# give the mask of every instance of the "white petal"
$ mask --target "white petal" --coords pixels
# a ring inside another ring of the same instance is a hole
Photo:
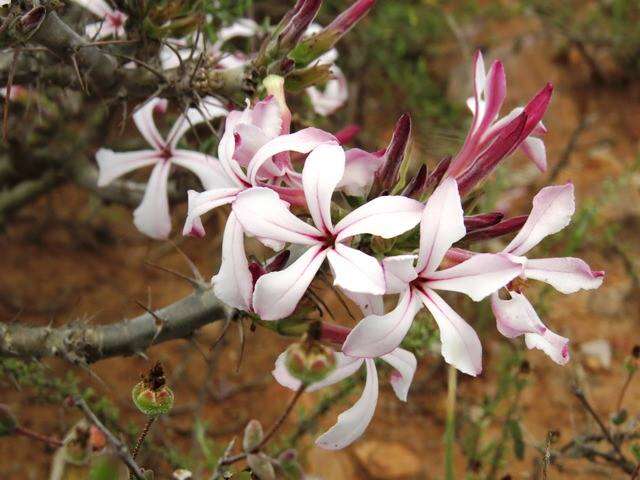
[[[193,190],[188,190],[188,212],[183,231],[183,235],[190,235],[199,237],[203,237],[205,233],[204,228],[200,219],[200,216],[219,206],[232,203],[242,189],[237,188],[222,188],[210,190],[203,192],[197,192]]]
[[[334,77],[328,81],[322,90],[319,87],[313,86],[306,89],[314,111],[320,115],[325,116],[332,114],[346,103],[349,93],[347,81],[343,73],[335,64],[331,69]]]
[[[524,275],[528,278],[542,281],[549,284],[562,293],[567,294],[574,293],[582,289],[587,290],[595,289],[599,288],[604,279],[604,272],[591,270],[587,263],[580,259],[571,257],[564,257],[562,258],[551,258],[527,260],[524,271]]]
[[[353,148],[345,151],[346,162],[344,175],[337,187],[343,190],[347,195],[354,196],[365,196],[374,179],[376,173],[384,163],[385,159],[383,155],[379,155],[357,148]]]
[[[525,343],[529,349],[537,348],[543,351],[555,362],[560,365],[565,365],[570,359],[568,346],[569,340],[549,330],[548,330],[543,334],[525,333]]]
[[[160,134],[155,123],[153,116],[155,112],[165,113],[169,102],[165,99],[155,97],[147,101],[134,112],[133,119],[138,129],[147,142],[153,147],[159,150],[163,149],[166,143],[162,136]]]
[[[171,166],[170,162],[158,162],[154,168],[148,181],[143,199],[141,203],[134,212],[134,223],[141,232],[155,239],[166,239],[171,231],[171,220],[169,212],[167,189],[167,182]]]
[[[417,278],[417,273],[415,269],[415,265],[416,255],[400,255],[383,258],[382,265],[385,277],[386,289],[386,293],[398,293],[403,292],[408,287],[409,283]]]
[[[420,248],[417,268],[417,272],[433,272],[440,264],[446,252],[452,244],[464,237],[466,232],[460,198],[456,181],[451,178],[447,178],[435,190],[426,203],[420,224]]]
[[[382,268],[376,259],[360,251],[344,245],[340,243],[336,243],[334,248],[327,251],[327,257],[331,267],[334,278],[334,284],[344,289],[360,293],[367,293],[375,295],[381,295],[385,293],[385,283]]]
[[[108,14],[113,12],[113,10],[105,0],[74,0],[77,4],[90,11],[95,15],[100,17],[104,17]]]
[[[251,273],[249,269],[244,246],[244,233],[240,224],[232,212],[228,217],[223,236],[221,265],[218,273],[212,279],[214,294],[228,306],[245,311],[251,312],[252,308],[253,282]]]
[[[522,255],[531,249],[547,236],[559,232],[569,224],[575,209],[574,187],[570,182],[564,185],[544,187],[533,199],[533,206],[528,218],[518,234],[503,251],[517,255]]]
[[[504,286],[522,273],[522,265],[505,254],[478,254],[465,261],[447,269],[429,273],[426,282],[429,288],[459,292],[467,295],[475,301],[479,301]]]
[[[99,170],[99,174],[97,183],[99,187],[106,186],[118,177],[137,169],[152,165],[160,160],[157,151],[153,150],[147,150],[127,152],[117,152],[107,149],[101,148],[96,153],[96,159]]]
[[[433,316],[440,330],[441,348],[442,355],[446,362],[452,365],[462,372],[476,377],[482,371],[482,347],[479,339],[473,328],[467,323],[436,293],[432,290],[427,289],[420,294],[424,304]]]
[[[373,314],[382,315],[384,312],[384,304],[382,295],[375,295],[363,293],[358,293],[347,290],[342,290],[345,295],[355,303],[357,304],[364,316]]]
[[[529,136],[522,143],[519,148],[524,152],[526,156],[532,160],[541,172],[545,172],[547,169],[547,163],[546,148],[543,140],[535,137]]]
[[[260,187],[254,187],[239,194],[233,205],[233,209],[246,232],[258,237],[273,240],[305,245],[316,245],[324,239],[324,235],[314,227],[301,220],[289,211],[287,203],[281,200],[273,190]]]
[[[403,196],[384,196],[376,198],[357,208],[342,219],[335,227],[338,242],[352,236],[367,233],[385,238],[391,238],[399,235],[413,228],[420,222],[423,206],[420,202]]]
[[[322,448],[330,450],[336,450],[344,448],[361,436],[369,424],[375,412],[378,395],[378,378],[374,360],[366,359],[366,382],[362,395],[356,403],[349,409],[339,415],[337,422],[333,427],[316,439],[316,445]]]
[[[197,107],[191,107],[184,113],[177,118],[172,128],[167,136],[168,142],[171,147],[175,147],[187,131],[197,124],[213,120],[213,119],[226,116],[229,112],[224,106],[221,101],[213,97],[205,97]]]
[[[415,373],[417,365],[417,361],[414,354],[401,348],[398,348],[390,353],[381,357],[385,361],[391,365],[395,370],[391,375],[390,382],[397,397],[402,401],[406,401],[409,389]]]
[[[350,357],[340,352],[335,352],[336,367],[324,380],[310,384],[306,387],[305,391],[312,392],[339,382],[354,374],[360,367],[364,361],[363,359]],[[301,384],[301,381],[291,375],[285,365],[286,355],[286,351],[280,354],[275,363],[275,367],[272,374],[278,383],[283,386],[292,390],[297,391]]]
[[[200,152],[184,150],[176,150],[170,161],[191,171],[198,176],[203,186],[207,190],[221,188],[236,187],[236,183],[229,179],[225,171],[218,160],[213,157]]]
[[[407,289],[400,297],[395,309],[385,315],[370,315],[361,320],[349,334],[343,345],[343,352],[351,356],[373,358],[388,354],[397,348],[403,340],[411,325],[416,314],[422,307],[420,300],[412,289]]]
[[[516,292],[510,291],[510,299],[500,299],[497,292],[491,296],[491,305],[496,321],[498,331],[507,338],[514,338],[525,333],[543,333],[547,330],[532,306],[525,296]]]
[[[240,18],[230,25],[219,29],[216,33],[216,49],[223,43],[235,37],[250,37],[255,35],[260,30],[260,26],[254,21],[248,18]]]
[[[331,215],[331,199],[337,185],[343,176],[345,164],[345,156],[343,148],[336,144],[325,144],[317,147],[310,153],[305,162],[302,175],[303,188],[309,211],[317,228],[324,233],[333,233],[333,226]]]
[[[250,182],[255,185],[257,181],[258,172],[261,168],[270,158],[279,153],[291,151],[302,153],[309,153],[320,144],[330,142],[338,143],[333,135],[319,129],[310,127],[291,134],[278,136],[261,147],[256,153],[250,163],[247,172]]]
[[[269,273],[260,277],[256,283],[254,292],[253,301],[254,310],[264,320],[277,320],[288,316],[294,312],[297,305],[315,276],[326,256],[326,250],[321,246],[314,246],[309,249],[292,264],[282,271]]]

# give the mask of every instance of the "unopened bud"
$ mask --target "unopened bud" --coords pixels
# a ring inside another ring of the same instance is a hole
[[[296,5],[297,10],[288,23],[282,30],[278,36],[277,41],[278,49],[282,51],[287,52],[295,47],[317,14],[323,0],[306,0],[300,5]]]
[[[150,371],[148,375],[132,388],[132,398],[134,403],[139,410],[146,415],[151,416],[156,416],[166,414],[171,410],[174,402],[174,395],[171,389],[166,386],[166,382],[161,364],[158,362]]]
[[[416,199],[419,198],[424,191],[426,186],[427,177],[427,173],[428,173],[426,164],[422,164],[416,175],[410,180],[403,191],[401,195],[407,197]]]
[[[12,435],[19,426],[18,422],[16,418],[11,411],[6,405],[0,405],[0,437]]]
[[[265,268],[267,272],[273,272],[282,270],[288,262],[291,253],[290,250],[284,250],[273,257],[268,261]]]
[[[503,218],[504,214],[500,212],[492,212],[488,213],[469,216],[464,216],[464,224],[468,234],[469,233],[476,230],[494,225],[500,222]]]
[[[290,374],[301,381],[305,384],[311,384],[322,380],[336,368],[336,362],[334,352],[331,348],[327,347],[320,343],[303,341],[303,342],[292,344],[287,350],[285,364]]]
[[[250,420],[245,428],[243,439],[243,449],[246,453],[250,453],[258,448],[264,437],[263,429],[261,424],[258,420],[252,419],[254,420]]]
[[[334,134],[338,142],[342,145],[344,145],[352,141],[356,136],[360,132],[361,128],[359,125],[354,124],[350,124],[343,128],[339,131]]]
[[[452,160],[452,156],[447,156],[440,160],[435,169],[431,173],[427,179],[425,187],[425,190],[438,185],[449,168]]]
[[[275,471],[270,458],[264,454],[259,453],[257,454],[249,454],[247,457],[247,463],[251,470],[252,474],[260,480],[276,480]]]
[[[464,241],[474,241],[500,237],[501,236],[518,230],[523,226],[529,215],[521,215],[523,216],[518,216],[507,219],[489,227],[479,229],[471,232],[464,237]]]

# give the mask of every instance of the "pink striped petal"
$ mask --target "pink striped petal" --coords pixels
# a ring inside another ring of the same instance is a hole
[[[242,227],[232,212],[228,217],[223,236],[221,265],[218,273],[212,278],[213,290],[218,299],[230,307],[248,312],[252,311],[253,282],[244,247],[244,233]]]
[[[257,237],[279,241],[305,245],[316,245],[324,239],[324,235],[316,228],[304,222],[290,212],[286,203],[281,200],[273,190],[261,187],[254,187],[239,194],[233,205],[233,209],[246,232]]]
[[[385,283],[382,268],[375,258],[364,253],[359,250],[346,246],[340,243],[336,243],[334,249],[327,249],[327,256],[334,278],[334,285],[358,293],[367,293],[375,295],[381,295],[385,293]]]
[[[491,304],[492,310],[496,319],[498,331],[507,338],[514,338],[525,333],[543,333],[547,330],[535,311],[533,307],[524,295],[516,292],[510,291],[510,299],[501,299],[496,291],[491,297]]]
[[[205,190],[224,188],[236,187],[235,182],[231,181],[217,159],[201,152],[182,150],[175,150],[171,159],[173,163],[189,170],[195,174],[200,180]]]
[[[386,293],[399,293],[408,288],[410,282],[417,278],[417,273],[415,269],[415,261],[417,257],[414,255],[400,255],[383,258],[382,265],[385,277],[386,289]]]
[[[402,401],[407,401],[407,395],[415,373],[417,365],[417,361],[414,354],[399,347],[390,353],[380,358],[395,368],[390,377],[390,382],[397,397]]]
[[[562,293],[567,294],[574,293],[582,289],[587,290],[595,289],[599,288],[604,279],[604,272],[600,271],[592,271],[588,264],[581,259],[570,257],[552,258],[527,260],[525,266],[524,273],[527,278],[538,280],[549,284]]]
[[[337,423],[326,432],[316,439],[316,445],[324,449],[331,450],[336,450],[344,448],[352,443],[363,434],[373,417],[377,403],[378,393],[378,377],[374,361],[370,359],[366,359],[366,380],[364,389],[362,395],[352,407],[339,415]]]
[[[339,382],[353,375],[361,366],[364,360],[347,356],[340,352],[334,352],[334,356],[336,361],[336,367],[324,380],[310,384],[306,388],[305,392],[312,392]],[[275,367],[272,374],[278,383],[286,388],[297,391],[301,384],[300,380],[290,374],[285,364],[286,358],[286,351],[280,354],[275,363]]]
[[[159,132],[155,123],[153,115],[157,112],[163,114],[166,110],[169,102],[165,99],[155,97],[147,101],[134,112],[133,117],[134,122],[141,134],[149,144],[156,149],[161,150],[166,146],[166,142]]]
[[[570,182],[564,185],[544,187],[534,198],[532,210],[526,222],[518,234],[503,251],[516,255],[522,255],[530,250],[547,236],[559,232],[569,224],[575,209],[574,187]]]
[[[236,188],[223,188],[210,190],[203,192],[197,192],[193,190],[188,190],[188,212],[183,231],[183,235],[187,235],[203,237],[205,233],[200,217],[204,214],[222,205],[228,204],[233,202],[238,194],[243,189],[235,187]]]
[[[353,148],[345,151],[346,161],[344,174],[338,186],[338,188],[343,190],[347,195],[354,196],[365,196],[374,179],[375,173],[381,168],[385,161],[384,156],[371,153],[361,149]]]
[[[318,146],[310,153],[305,162],[302,176],[303,188],[309,211],[317,228],[323,233],[330,234],[334,231],[331,215],[331,199],[334,191],[344,173],[345,159],[344,149],[337,144],[332,143]]]
[[[161,160],[156,150],[146,150],[127,152],[117,152],[107,149],[102,148],[97,151],[95,156],[99,170],[97,185],[102,188],[121,176],[137,169],[152,165]]]
[[[326,250],[321,246],[314,246],[309,249],[293,263],[284,270],[267,274],[260,277],[256,283],[253,298],[254,311],[264,320],[276,320],[287,317],[293,313],[297,305],[315,276],[326,256]]]
[[[134,223],[141,232],[155,239],[166,239],[171,231],[171,218],[169,213],[169,209],[167,189],[167,184],[171,166],[171,162],[159,162],[153,169],[150,177],[148,181],[143,199],[141,203],[134,212]]]
[[[450,268],[430,273],[425,283],[428,287],[433,289],[459,292],[467,295],[476,302],[481,300],[507,284],[522,273],[522,265],[506,254],[477,254],[469,259]]]
[[[334,136],[329,133],[319,129],[310,127],[291,134],[278,136],[261,147],[256,153],[250,162],[247,172],[249,179],[252,184],[256,184],[259,171],[271,157],[279,153],[292,151],[306,154],[310,152],[320,144],[330,142],[337,142]]]
[[[385,315],[370,315],[361,320],[350,333],[343,345],[343,352],[350,356],[372,358],[378,357],[392,352],[399,346],[412,324],[414,317],[422,307],[420,299],[412,289],[406,289],[399,299],[398,304],[395,309]]]
[[[167,136],[169,147],[174,148],[187,131],[197,124],[207,122],[217,118],[223,117],[227,115],[228,111],[224,106],[221,101],[214,97],[205,97],[197,107],[188,108],[185,113],[181,114],[177,119],[172,128]]]
[[[456,180],[447,177],[436,189],[426,203],[420,224],[420,247],[417,267],[417,271],[430,273],[437,269],[449,248],[457,241],[464,237],[466,230],[464,223],[464,217]]]
[[[366,233],[385,238],[395,237],[415,227],[420,221],[424,205],[418,201],[402,196],[382,196],[374,199],[359,207],[347,215],[336,226],[337,242],[353,236]]]
[[[486,130],[497,117],[506,95],[506,78],[503,65],[500,61],[494,61],[487,75],[484,93],[485,100],[483,108],[481,109],[482,119],[477,128],[478,134],[482,135],[484,130]]]
[[[555,362],[560,365],[565,365],[570,359],[568,344],[570,340],[555,333],[550,330],[546,330],[544,334],[525,333],[525,343],[529,349],[537,348],[541,350],[551,358]]]
[[[349,93],[348,86],[345,75],[337,66],[334,65],[330,68],[334,78],[330,79],[326,84],[322,90],[318,87],[314,86],[307,88],[306,91],[315,112],[320,115],[327,116],[333,113],[345,104],[348,99]]]
[[[479,339],[474,329],[459,316],[435,291],[427,289],[419,294],[424,304],[431,313],[439,328],[442,347],[441,352],[445,361],[464,373],[474,376],[480,374],[482,367],[482,347]]]

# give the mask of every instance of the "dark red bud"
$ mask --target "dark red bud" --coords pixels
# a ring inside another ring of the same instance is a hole
[[[411,119],[409,114],[405,113],[399,119],[396,124],[392,138],[385,152],[385,162],[379,176],[381,183],[383,189],[391,190],[397,181],[397,177],[404,157],[411,131]]]
[[[464,224],[466,228],[467,234],[475,230],[476,230],[494,225],[498,223],[503,219],[504,215],[500,212],[493,212],[489,213],[481,214],[470,216],[464,216]]]
[[[424,191],[427,183],[427,178],[428,170],[426,164],[422,164],[416,175],[410,180],[401,195],[411,198],[419,198]]]
[[[518,230],[523,226],[529,215],[521,215],[523,216],[518,216],[507,219],[489,227],[476,230],[466,235],[464,240],[469,241],[475,241],[498,237]]]
[[[298,42],[314,19],[322,3],[322,0],[304,0],[301,5],[296,4],[297,10],[291,18],[287,25],[285,25],[278,39],[280,45],[286,49],[292,49]]]
[[[350,124],[334,134],[336,138],[341,145],[344,145],[352,141],[359,132],[360,132],[361,128],[359,125],[354,124]]]
[[[266,272],[270,272],[279,271],[283,269],[287,263],[290,257],[290,250],[284,250],[271,259],[271,260],[266,266]]]
[[[435,186],[439,184],[450,165],[452,160],[452,156],[447,156],[440,160],[438,164],[428,177],[425,186],[425,190]]]
[[[375,0],[357,0],[346,10],[337,17],[327,26],[325,30],[330,31],[335,31],[342,35],[343,35],[353,27],[360,19],[364,17],[375,4]]]
[[[341,345],[343,344],[351,330],[346,327],[325,322],[322,322],[320,332],[319,339],[324,341]]]
[[[252,280],[253,284],[254,285],[260,277],[266,273],[265,269],[258,262],[254,261],[253,261],[249,263],[248,267],[250,272],[252,276]]]

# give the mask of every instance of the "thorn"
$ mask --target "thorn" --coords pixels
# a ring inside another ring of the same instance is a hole
[[[85,84],[84,84],[77,60],[76,53],[75,51],[71,56],[72,63],[80,85],[81,89],[84,93],[88,93],[88,91]]]
[[[236,373],[239,373],[242,362],[244,355],[245,346],[244,325],[242,319],[243,318],[239,318],[237,322],[240,342],[240,353],[237,364],[236,369]]]
[[[156,326],[156,331],[153,337],[150,342],[150,345],[154,345],[153,344],[161,332],[166,322],[160,317],[152,310],[144,305],[139,301],[135,299],[135,303],[141,308],[151,315],[154,318]]]
[[[148,261],[145,261],[145,264],[150,267],[155,268],[162,271],[173,275],[177,277],[190,283],[195,289],[200,290],[204,290],[208,288],[208,285],[204,282],[187,276],[181,273],[166,267],[152,263]]]
[[[170,240],[171,243],[178,252],[185,260],[187,264],[191,270],[196,280],[200,282],[204,283],[204,279],[197,267],[194,263],[174,241]]]

